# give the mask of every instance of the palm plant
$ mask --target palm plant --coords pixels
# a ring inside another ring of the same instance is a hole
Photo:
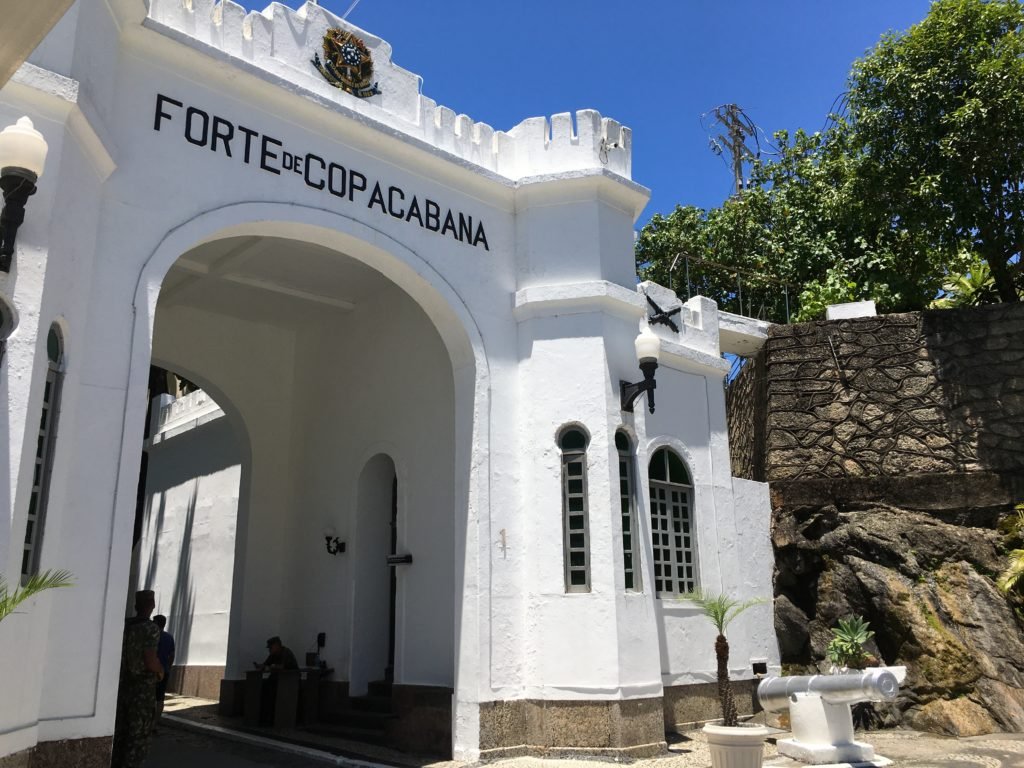
[[[717,631],[717,636],[714,645],[717,663],[717,681],[724,726],[738,726],[738,713],[729,679],[728,665],[729,655],[729,644],[725,634],[726,629],[733,619],[749,608],[765,602],[764,598],[755,598],[742,601],[731,598],[724,594],[711,594],[698,590],[680,596],[682,599],[696,604],[702,612],[714,625]]]
[[[68,570],[47,570],[31,576],[24,586],[16,588],[10,591],[4,577],[0,575],[0,621],[15,611],[18,605],[38,593],[48,589],[64,587],[73,585],[73,576]]]
[[[1009,593],[1020,581],[1024,573],[1024,549],[1012,549],[1008,555],[1009,560],[1007,568],[1001,573],[996,586],[1004,593]],[[1018,517],[1017,530],[1024,533],[1024,503],[1016,505]]]

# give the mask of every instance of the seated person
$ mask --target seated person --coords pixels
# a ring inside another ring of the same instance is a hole
[[[296,658],[291,650],[283,646],[279,637],[275,636],[268,639],[266,644],[269,654],[266,659],[262,664],[254,663],[257,668],[264,671],[287,670],[299,670]]]
[[[254,666],[261,671],[267,671],[271,673],[268,679],[264,681],[261,692],[260,725],[273,725],[275,718],[275,709],[277,693],[277,673],[282,670],[299,670],[298,664],[293,652],[282,644],[278,636],[270,637],[266,643],[269,654],[263,663],[254,662]]]

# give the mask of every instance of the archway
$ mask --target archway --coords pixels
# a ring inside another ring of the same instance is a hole
[[[410,580],[423,594],[398,599],[399,625],[417,636],[415,644],[396,639],[395,682],[455,688],[461,606],[454,597],[461,594],[471,490],[476,481],[468,459],[481,427],[474,418],[486,378],[479,338],[457,296],[428,266],[397,244],[389,252],[346,233],[293,222],[243,221],[258,205],[237,206],[230,217],[240,221],[202,236],[214,223],[225,224],[223,211],[205,215],[206,222],[191,222],[168,236],[140,280],[138,296],[148,310],[140,317],[154,328],[153,356],[192,369],[222,368],[216,377],[250,429],[253,452],[249,509],[239,508],[239,531],[246,530],[247,540],[238,549],[228,659],[228,676],[241,674],[268,635],[291,631],[299,658],[320,631],[328,635],[327,659],[337,671],[355,669],[355,622],[352,570],[360,535],[351,512],[359,508],[357,479],[370,445],[383,444],[388,455],[441,457],[445,466],[417,466],[431,461],[409,462],[408,492],[417,494],[418,525],[432,549],[418,553],[417,570],[431,570],[433,578]],[[168,266],[158,289],[154,281],[181,237],[200,241]],[[348,557],[322,551],[327,529],[347,542]],[[433,604],[438,593],[453,596],[440,615]],[[441,490],[424,478],[451,477]],[[310,242],[315,239],[346,247],[345,252]],[[271,460],[270,445],[288,454]],[[324,218],[324,211],[305,211],[310,219]],[[443,414],[443,420],[430,422],[423,414]],[[366,430],[369,424],[386,427],[373,435]],[[422,633],[427,623],[444,631]],[[267,480],[287,470],[287,480]],[[452,508],[466,510],[453,518]]]

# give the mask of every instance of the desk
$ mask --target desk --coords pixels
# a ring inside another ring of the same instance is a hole
[[[308,725],[317,722],[320,718],[323,684],[333,673],[333,669],[314,667],[301,668],[302,678],[300,684],[300,704],[301,720],[303,724]]]
[[[292,728],[296,725],[301,701],[303,714],[303,722],[308,724],[316,721],[319,715],[321,682],[332,674],[334,670],[308,667],[297,670],[280,670],[272,671],[251,670],[246,673],[244,700],[244,722],[246,726],[270,725],[275,728]]]

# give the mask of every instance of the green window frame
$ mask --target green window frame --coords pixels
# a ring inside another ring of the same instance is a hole
[[[565,588],[566,593],[585,593],[591,590],[590,574],[587,463],[586,452],[590,437],[580,428],[574,426],[562,429],[558,442],[561,452],[563,527],[563,553]]]
[[[649,478],[652,556],[654,576],[654,587],[657,597],[676,597],[696,590],[699,585],[697,561],[696,532],[694,525],[692,480],[684,462],[680,456],[669,448],[659,448],[652,457],[649,466]]]

